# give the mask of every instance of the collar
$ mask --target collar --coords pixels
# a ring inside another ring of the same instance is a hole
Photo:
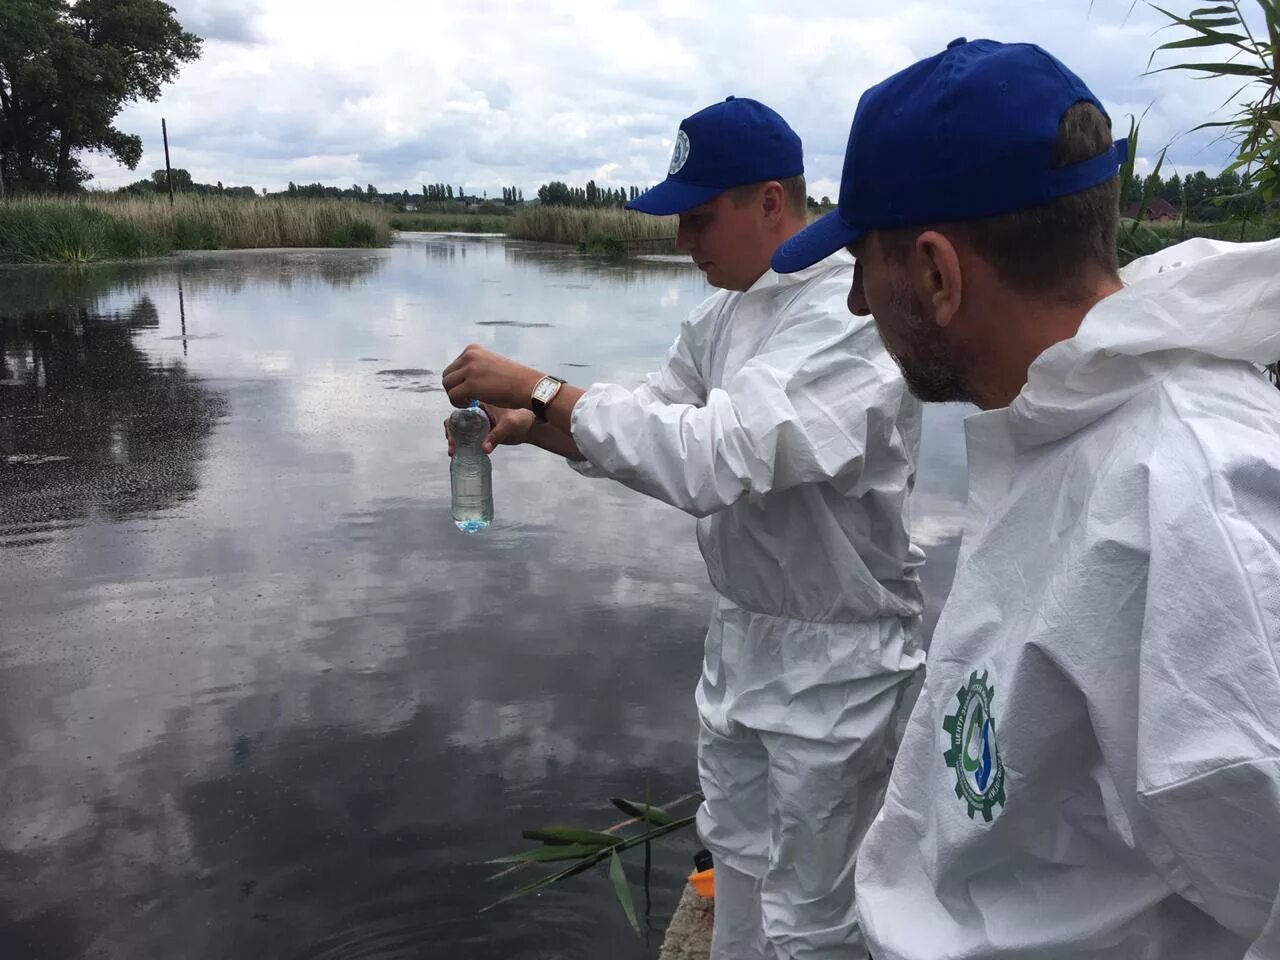
[[[845,249],[840,249],[828,257],[806,268],[792,273],[780,274],[769,268],[744,293],[749,294],[775,287],[796,285],[807,281],[822,273],[829,271],[834,268],[851,269],[854,264],[854,258]]]

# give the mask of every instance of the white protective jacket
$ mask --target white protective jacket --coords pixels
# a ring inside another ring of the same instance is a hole
[[[747,292],[716,292],[692,312],[658,370],[635,390],[597,383],[577,402],[571,432],[587,463],[576,465],[582,473],[607,476],[696,516],[698,540],[714,590],[753,617],[752,630],[784,657],[759,664],[763,674],[738,676],[740,689],[796,687],[911,669],[923,660],[912,631],[899,631],[891,649],[863,649],[863,633],[848,626],[878,619],[915,617],[923,609],[917,571],[924,554],[909,541],[907,502],[914,480],[921,411],[881,344],[871,319],[851,316],[845,306],[853,260],[843,252],[790,276],[767,271]],[[789,634],[804,635],[802,647],[787,651]]]
[[[1074,338],[1047,349],[1030,368],[1028,384],[1008,408],[976,414],[966,422],[971,493],[958,573],[933,641],[925,688],[910,719],[882,811],[865,839],[855,875],[859,916],[876,960],[1241,960],[1280,958],[1280,393],[1254,364],[1280,359],[1280,242],[1238,245],[1195,239],[1134,264],[1121,273],[1128,287],[1094,307]]]

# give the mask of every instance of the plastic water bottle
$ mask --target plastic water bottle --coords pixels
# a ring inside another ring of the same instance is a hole
[[[490,428],[490,420],[477,401],[472,401],[469,407],[455,410],[449,418],[450,431],[455,443],[455,452],[450,465],[452,496],[452,515],[458,529],[466,533],[476,533],[488,528],[494,517],[491,462],[489,456],[482,449],[482,443]]]

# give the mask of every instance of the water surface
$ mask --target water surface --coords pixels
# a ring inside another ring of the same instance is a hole
[[[599,874],[477,917],[476,910],[531,873],[492,883],[485,860],[521,848],[520,828],[559,822],[608,826],[608,796],[675,798],[695,788],[693,685],[697,677],[708,592],[690,518],[610,483],[585,480],[540,451],[504,449],[494,458],[497,524],[482,536],[459,535],[450,518],[439,370],[469,342],[480,342],[577,383],[638,380],[662,355],[683,317],[708,291],[696,269],[662,257],[602,266],[561,250],[488,238],[407,235],[389,251],[264,251],[191,255],[151,264],[0,270],[0,958],[653,957],[690,862],[692,835],[658,846],[649,938],[633,936]],[[919,535],[935,560],[925,575],[933,613],[949,582],[964,471],[957,410],[930,411],[917,505]]]

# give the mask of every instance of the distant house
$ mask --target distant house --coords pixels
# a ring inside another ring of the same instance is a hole
[[[402,207],[405,212],[417,212],[418,208],[415,204],[406,204]]]
[[[1160,198],[1154,198],[1147,203],[1144,220],[1152,222],[1171,222],[1180,220],[1182,213],[1180,207]],[[1140,205],[1139,201],[1125,205],[1122,214],[1123,218],[1136,219]]]

